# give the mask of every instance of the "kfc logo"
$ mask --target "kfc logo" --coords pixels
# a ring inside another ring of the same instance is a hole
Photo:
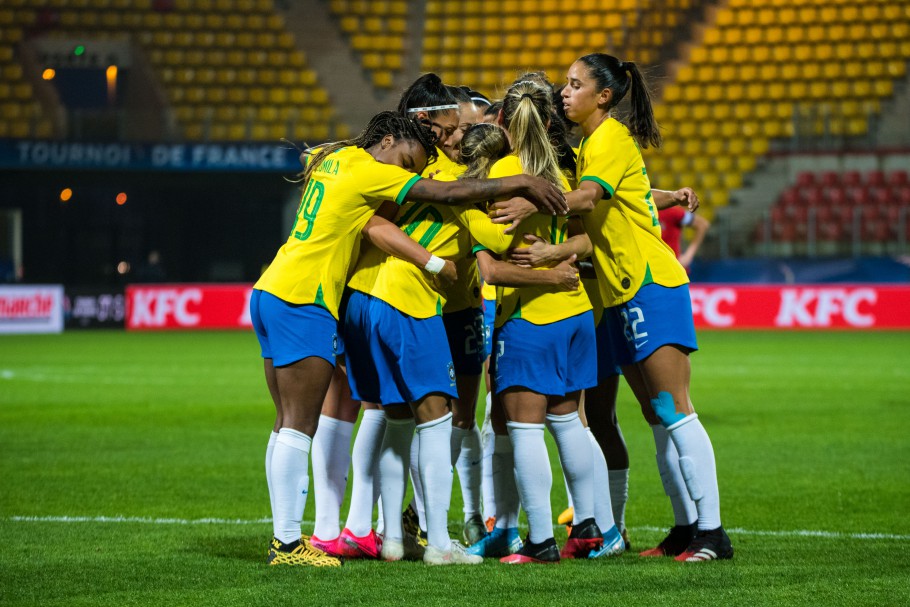
[[[825,327],[846,325],[859,328],[875,326],[876,319],[869,309],[877,303],[877,291],[871,288],[785,288],[781,290],[780,305],[775,321],[775,326],[786,327]]]

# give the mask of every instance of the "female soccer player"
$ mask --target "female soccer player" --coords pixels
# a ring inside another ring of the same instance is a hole
[[[307,537],[300,537],[300,523],[306,498],[298,499],[308,484],[308,454],[333,369],[339,300],[351,260],[356,255],[362,233],[372,234],[374,243],[386,238],[386,249],[436,273],[447,271],[454,279],[454,268],[404,237],[394,225],[372,215],[383,201],[413,199],[453,202],[484,200],[506,191],[511,194],[526,193],[557,210],[563,211],[564,195],[542,180],[436,183],[413,174],[422,171],[435,152],[430,132],[416,123],[388,111],[375,116],[358,138],[328,145],[311,159],[304,173],[304,192],[294,230],[256,285],[251,300],[251,318],[262,348],[266,381],[276,407],[276,440],[267,464],[275,534],[269,553],[270,564],[338,566],[341,562],[312,547]]]
[[[476,406],[483,366],[484,332],[480,282],[476,261],[472,255],[465,255],[455,262],[459,278],[446,290],[447,298],[443,311],[443,320],[454,364],[458,397],[452,400],[453,425],[452,436],[452,463],[457,470],[462,493],[463,515],[462,539],[469,546],[481,539],[487,532],[481,513],[481,471],[482,449],[480,431],[476,423]],[[486,98],[466,87],[448,86],[459,107],[459,127],[447,140],[441,148],[456,165],[449,168],[452,177],[459,177],[467,167],[461,163],[461,144],[468,129],[482,121],[484,108],[490,103]]]
[[[546,423],[554,435],[571,485],[579,503],[579,516],[583,519],[561,555],[565,557],[585,556],[604,541],[593,517],[592,453],[577,414],[577,402],[579,390],[594,384],[594,329],[590,305],[583,290],[566,293],[553,293],[541,288],[502,289],[497,298],[496,328],[494,332],[494,385],[505,410],[509,435],[514,449],[514,463],[521,500],[529,521],[529,540],[520,551],[501,560],[508,563],[555,562],[561,558],[551,530],[549,496],[552,483],[543,432]],[[549,88],[535,81],[521,81],[510,88],[503,102],[503,119],[511,137],[514,154],[496,162],[489,176],[529,173],[543,176],[567,190],[569,185],[560,171],[556,153],[546,133],[553,107]],[[560,218],[541,219],[525,224],[531,232],[552,242],[565,241],[568,223]],[[586,236],[580,244],[580,252],[585,254],[590,243]],[[523,246],[520,235],[511,245]]]
[[[698,512],[697,533],[677,525],[656,549],[644,554],[678,555],[677,560],[689,562],[731,558],[734,550],[720,520],[719,497],[713,448],[689,398],[690,361],[687,354],[697,349],[686,275],[668,246],[661,239],[657,212],[640,148],[660,145],[661,136],[654,118],[648,90],[636,65],[599,52],[581,57],[569,69],[562,95],[567,117],[581,126],[583,133],[578,164],[579,189],[571,195],[570,206],[581,211],[594,248],[594,264],[605,306],[604,317],[609,336],[610,351],[642,404],[643,414],[652,426],[658,450],[658,462],[668,495],[676,488],[671,478],[679,475]],[[628,128],[611,116],[611,111],[630,91],[631,107]],[[665,455],[673,448],[678,455],[678,467]]]

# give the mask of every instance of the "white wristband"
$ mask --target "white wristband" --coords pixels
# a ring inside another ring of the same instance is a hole
[[[442,271],[445,266],[445,261],[441,258],[431,254],[430,260],[425,265],[424,269],[431,274],[435,275]]]

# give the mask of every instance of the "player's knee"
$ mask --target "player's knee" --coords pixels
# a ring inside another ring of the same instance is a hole
[[[703,492],[697,478],[697,471],[695,461],[689,457],[679,457],[679,464],[680,468],[688,493],[692,500],[698,502],[703,496]]]
[[[685,418],[687,414],[677,412],[674,400],[671,394],[661,390],[656,398],[650,400],[650,404],[660,423],[667,429]]]

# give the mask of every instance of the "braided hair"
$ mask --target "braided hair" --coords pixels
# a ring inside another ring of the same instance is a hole
[[[320,148],[318,152],[313,153],[313,148],[306,150],[307,160],[305,168],[301,175],[301,180],[305,188],[312,173],[327,156],[342,148],[353,146],[364,149],[370,148],[380,142],[385,136],[390,135],[396,139],[416,142],[423,149],[427,156],[428,162],[436,158],[436,136],[426,125],[393,111],[383,111],[373,116],[365,129],[354,138],[330,143]]]

